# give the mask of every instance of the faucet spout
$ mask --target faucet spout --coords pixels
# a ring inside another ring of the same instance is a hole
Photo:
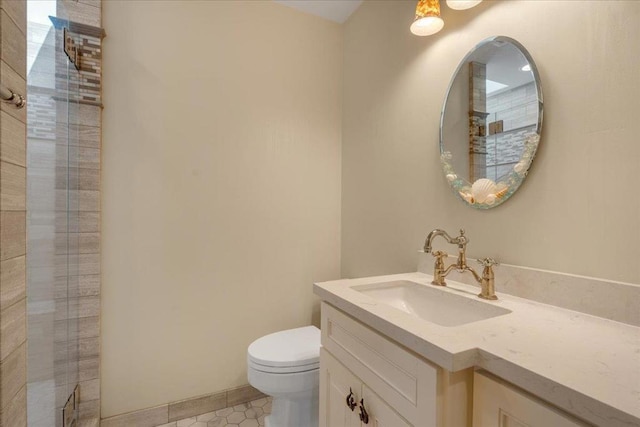
[[[440,229],[433,229],[428,235],[425,241],[424,248],[425,253],[432,253],[432,242],[436,237],[441,236],[450,244],[457,244],[459,247],[461,244],[465,245],[468,241],[464,235],[464,230],[460,229],[461,235],[453,239],[446,231]]]

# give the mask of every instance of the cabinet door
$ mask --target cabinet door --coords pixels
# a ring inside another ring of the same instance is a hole
[[[384,401],[365,385],[364,384],[362,393],[363,397],[363,405],[369,416],[369,420],[366,426],[377,427],[413,427],[399,415]],[[357,408],[358,412],[361,408]]]
[[[359,410],[358,405],[352,411],[348,406],[346,400],[350,392],[353,393],[355,402],[360,403],[362,384],[360,380],[349,371],[323,348],[321,348],[320,355],[320,404],[319,427],[360,427]]]
[[[586,425],[551,406],[513,387],[476,371],[474,380],[473,427],[585,427]]]

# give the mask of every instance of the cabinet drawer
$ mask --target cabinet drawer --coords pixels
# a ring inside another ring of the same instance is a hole
[[[399,413],[403,414],[410,423],[416,425],[433,426],[437,425],[437,393],[438,369],[424,360],[419,358],[392,341],[365,326],[342,312],[323,302],[322,307],[322,345],[356,375],[378,395]]]

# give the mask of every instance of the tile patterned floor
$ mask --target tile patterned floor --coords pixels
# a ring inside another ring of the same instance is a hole
[[[248,403],[242,404],[212,412],[162,425],[156,427],[257,427],[264,426],[264,418],[271,412],[271,397],[265,397]]]

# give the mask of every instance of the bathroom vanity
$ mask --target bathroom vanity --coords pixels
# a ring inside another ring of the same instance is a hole
[[[446,287],[433,287],[431,274],[417,272],[397,275],[341,280],[314,284],[314,291],[322,300],[322,341],[320,375],[320,427],[362,426],[367,425],[396,427],[415,426],[472,426],[476,427],[513,426],[640,426],[640,327],[502,293],[498,285],[498,301],[485,301],[477,298],[478,287],[450,280]],[[625,289],[637,297],[637,289]]]

